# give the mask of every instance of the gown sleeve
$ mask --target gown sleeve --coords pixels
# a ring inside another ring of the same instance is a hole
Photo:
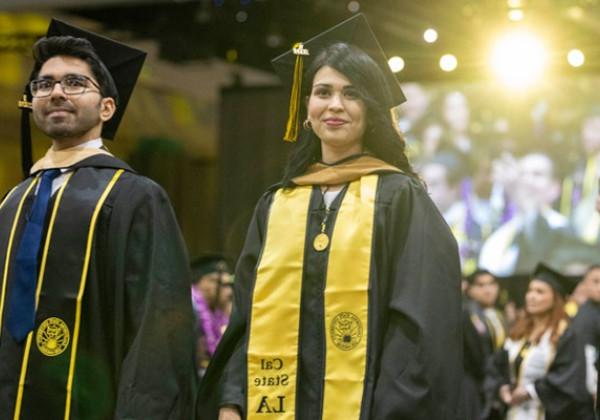
[[[546,420],[558,420],[568,418],[587,420],[594,420],[593,401],[586,388],[586,366],[584,350],[585,346],[581,331],[578,331],[577,324],[572,324],[562,335],[558,342],[555,357],[545,376],[535,382],[535,390],[544,407]]]
[[[389,249],[390,279],[379,279],[389,282],[388,322],[384,332],[381,357],[381,365],[376,381],[370,418],[381,420],[407,418],[414,420],[427,419],[457,419],[461,417],[459,413],[463,372],[462,350],[463,346],[459,259],[456,242],[447,225],[422,186],[415,180],[408,180],[395,192],[390,205],[386,245]]]
[[[481,338],[471,320],[470,312],[465,308],[462,313],[463,319],[463,338],[464,362],[465,370],[479,381],[482,381],[485,376],[485,367],[486,355],[481,342]]]
[[[115,419],[193,419],[196,382],[194,354],[194,317],[191,305],[189,264],[183,239],[167,196],[159,186],[146,178],[138,177],[125,183],[113,205],[111,216],[111,227],[108,232],[109,256],[106,263],[112,265],[110,275],[116,279],[116,288],[122,290],[122,295],[115,293],[115,300],[121,300],[119,307],[123,307],[122,334],[124,338],[121,342],[123,358],[117,385],[118,392]]]
[[[483,383],[484,403],[481,418],[495,418],[491,413],[496,413],[498,418],[502,418],[508,408],[504,402],[499,399],[499,389],[504,385],[511,385],[510,364],[507,349],[501,348],[492,353],[488,359],[485,366],[485,378]]]
[[[245,413],[247,376],[246,371],[246,328],[250,312],[253,285],[255,279],[258,260],[263,244],[268,210],[272,197],[270,193],[265,193],[257,205],[247,233],[245,242],[236,267],[234,288],[233,309],[229,324],[201,382],[198,394],[197,420],[210,420],[217,419],[219,408],[225,405],[232,405],[237,407],[241,413]]]

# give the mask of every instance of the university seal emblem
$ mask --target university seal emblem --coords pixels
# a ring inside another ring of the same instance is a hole
[[[70,334],[67,324],[59,318],[55,317],[50,317],[43,321],[38,328],[36,336],[36,341],[39,351],[46,356],[53,357],[62,354],[68,346],[70,339]]]
[[[341,312],[334,317],[331,323],[330,330],[330,335],[333,342],[341,351],[348,351],[354,349],[361,341],[363,333],[360,319],[352,313],[348,312]]]

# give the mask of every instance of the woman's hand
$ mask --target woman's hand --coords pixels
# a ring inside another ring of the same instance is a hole
[[[220,408],[218,420],[241,420],[241,417],[237,408],[233,406],[225,406]]]
[[[520,386],[513,390],[512,394],[512,398],[511,405],[517,405],[531,398],[530,397],[530,396],[524,387]]]
[[[512,401],[512,396],[511,392],[510,385],[502,385],[499,389],[499,396],[502,402],[507,405],[511,405]]]

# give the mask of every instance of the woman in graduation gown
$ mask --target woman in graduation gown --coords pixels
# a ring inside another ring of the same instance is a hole
[[[389,109],[404,99],[394,76],[386,68],[386,62],[362,15],[358,15],[299,47],[283,59],[300,60],[310,62],[304,76],[306,115],[303,134],[289,160],[283,181],[266,192],[258,202],[236,270],[235,305],[230,324],[202,382],[199,399],[198,418],[203,419],[438,419],[458,419],[462,365],[460,274],[456,242],[406,158],[403,140],[394,129]],[[331,44],[332,39],[359,43],[360,47],[338,42]],[[292,90],[298,88],[298,73]]]
[[[568,328],[568,317],[564,310],[565,296],[574,286],[568,279],[544,264],[539,264],[534,272],[526,293],[524,317],[518,320],[511,330],[502,350],[496,353],[491,361],[485,388],[507,407],[506,418],[512,420],[545,420],[593,419],[592,403],[581,398],[585,393],[585,363],[575,330]]]

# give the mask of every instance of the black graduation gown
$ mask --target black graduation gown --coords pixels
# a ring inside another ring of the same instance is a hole
[[[600,304],[591,300],[587,300],[579,309],[570,326],[577,338],[578,347],[576,348],[577,354],[577,360],[573,355],[571,358],[578,361],[577,370],[581,383],[578,384],[584,383],[586,373],[585,358],[585,345],[591,345],[595,347],[596,351],[600,351]],[[589,405],[589,399],[583,398],[588,393],[578,389],[578,395],[582,397],[583,403]],[[596,398],[596,405],[598,401]]]
[[[30,350],[27,357],[27,373],[21,401],[21,420],[63,419],[65,411],[66,384],[71,354],[75,354],[70,410],[70,419],[190,419],[194,414],[195,380],[193,331],[194,323],[190,294],[190,277],[184,243],[168,198],[163,190],[152,181],[133,172],[124,162],[107,155],[96,155],[73,165],[74,173],[63,193],[50,246]],[[79,226],[78,199],[98,195],[98,188],[111,179],[116,169],[125,169],[99,210],[81,305],[78,343],[74,352],[72,327],[70,342],[65,352],[52,358],[42,354],[35,337],[43,320],[49,317],[70,318],[73,314],[73,290],[67,290],[71,278],[69,261],[78,262],[78,250],[68,239],[87,234],[89,226]],[[5,326],[13,281],[12,270],[8,274],[0,343],[0,418],[13,418],[25,345],[16,343]],[[13,221],[15,204],[32,178],[28,178],[13,190],[0,212],[0,271],[5,266],[9,231]],[[15,238],[16,244],[22,231],[24,217],[32,203],[32,193],[24,203]],[[15,247],[8,260],[14,268]],[[49,208],[57,198],[55,193]]]
[[[456,243],[444,221],[421,184],[404,174],[380,174],[376,198],[369,299],[370,306],[367,367],[361,419],[393,420],[400,419],[460,419],[462,367],[462,328],[459,260]],[[250,315],[250,304],[257,266],[265,238],[269,210],[276,187],[262,197],[257,205],[237,267],[234,297],[235,305],[230,324],[202,381],[199,396],[198,418],[204,420],[217,419],[219,405],[236,404],[245,414],[247,375],[246,371],[247,321]],[[299,339],[296,419],[315,420],[320,418],[323,398],[324,336],[324,293],[328,251],[317,252],[312,249],[312,240],[319,231],[324,212],[319,187],[314,187],[310,203],[304,259]],[[341,192],[331,206],[332,213],[327,228],[331,234],[344,192]]]
[[[571,324],[558,340],[555,357],[546,375],[535,382],[535,389],[544,407],[546,420],[565,420],[569,419],[588,420],[594,420],[593,402],[586,388],[586,364],[582,337],[577,327]]]
[[[494,333],[490,332],[490,328],[483,310],[476,302],[468,300],[465,304],[463,317],[464,327],[463,333],[465,350],[464,358],[465,374],[463,385],[463,398],[465,405],[465,420],[475,419],[479,419],[482,414],[485,410],[489,410],[489,407],[484,407],[485,399],[483,388],[486,371],[486,363],[495,350]],[[485,329],[481,332],[478,331],[471,318],[473,316],[478,318]]]
[[[485,364],[486,356],[480,335],[471,321],[471,313],[466,307],[463,311],[463,335],[464,359],[463,398],[465,420],[469,420],[478,419],[482,409],[483,397],[481,388],[483,379],[485,375]]]

